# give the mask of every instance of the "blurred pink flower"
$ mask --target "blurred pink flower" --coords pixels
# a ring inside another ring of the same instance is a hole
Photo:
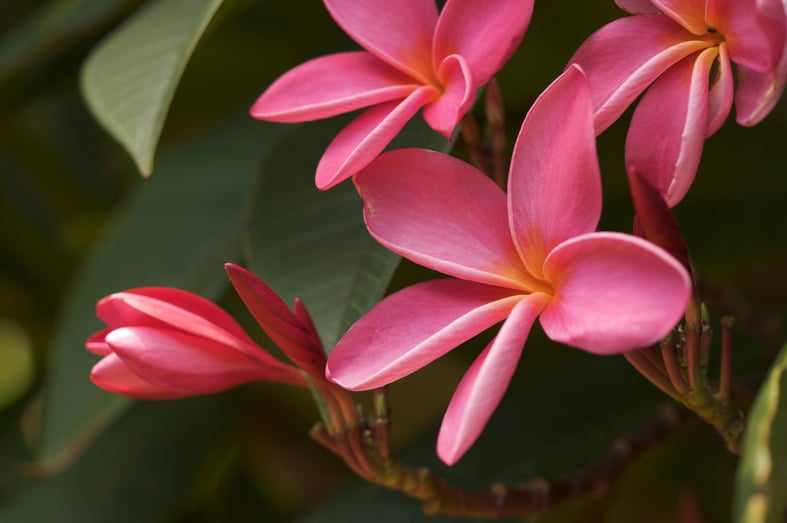
[[[628,133],[626,148],[626,166],[635,168],[659,190],[671,207],[684,197],[695,177],[705,139],[717,131],[729,115],[734,99],[738,124],[749,126],[756,124],[770,112],[782,94],[787,78],[787,0],[615,0],[618,5],[634,15],[613,21],[597,31],[584,42],[569,62],[579,64],[585,71],[591,84],[596,130],[599,134],[613,123],[639,95],[646,91],[634,112]],[[734,87],[733,62],[737,67],[738,87]]]
[[[326,8],[345,32],[366,50],[333,54],[308,61],[286,73],[272,84],[253,105],[250,112],[255,118],[277,122],[300,122],[321,119],[364,108],[369,108],[342,130],[329,145],[317,167],[316,184],[320,189],[327,189],[358,172],[382,151],[420,108],[428,125],[450,139],[452,131],[473,103],[477,89],[486,84],[511,56],[523,37],[532,13],[533,0],[448,0],[439,15],[434,0],[324,0]]]
[[[97,305],[97,316],[109,326],[91,336],[86,343],[87,349],[103,357],[92,369],[91,379],[98,386],[114,393],[142,399],[168,399],[214,393],[253,381],[272,381],[307,387],[306,377],[296,368],[277,360],[257,345],[229,315],[215,304],[195,294],[178,289],[162,287],[145,287],[115,293],[100,300]]]
[[[679,320],[688,302],[691,286],[687,271],[663,250],[640,238],[614,232],[594,232],[601,212],[601,189],[588,83],[579,67],[571,67],[539,97],[524,121],[514,149],[507,195],[480,171],[454,158],[435,152],[413,149],[396,150],[382,155],[354,178],[364,201],[366,225],[373,236],[386,247],[419,264],[454,277],[415,284],[384,299],[348,330],[328,359],[327,376],[347,389],[371,389],[393,382],[421,368],[492,325],[504,321],[496,338],[487,346],[462,379],[444,416],[437,447],[439,457],[453,465],[476,440],[504,393],[513,374],[530,329],[537,316],[549,338],[598,354],[612,354],[653,344],[671,330]]]

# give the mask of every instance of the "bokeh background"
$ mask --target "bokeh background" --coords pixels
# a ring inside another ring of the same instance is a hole
[[[261,383],[213,396],[170,402],[129,402],[97,390],[87,378],[95,357],[84,350],[84,339],[102,325],[94,317],[94,300],[110,292],[144,284],[184,287],[212,298],[233,313],[264,346],[270,347],[227,284],[221,264],[227,260],[285,275],[290,260],[276,256],[277,242],[310,225],[290,218],[291,207],[319,206],[326,197],[311,186],[311,169],[339,123],[331,122],[288,128],[255,122],[246,113],[254,98],[282,72],[316,55],[355,48],[317,0],[225,0],[200,41],[179,84],[163,129],[152,178],[143,181],[130,157],[94,120],[80,93],[80,71],[92,48],[129,16],[157,0],[1,0],[0,5],[0,523],[272,521],[276,522],[423,521],[417,501],[355,481],[342,463],[309,439],[307,432],[319,418],[307,392]],[[436,427],[456,383],[491,332],[392,387],[394,449],[412,464],[424,465],[462,485],[483,488],[500,479],[513,483],[568,476],[599,460],[615,438],[649,421],[666,400],[619,357],[599,358],[548,342],[536,327],[506,400],[473,450],[451,470],[438,463],[434,454]],[[738,320],[736,352],[739,399],[745,406],[785,337],[787,270],[787,104],[783,100],[762,124],[745,130],[731,120],[707,142],[697,179],[689,195],[675,210],[693,257],[713,319],[733,313]],[[675,522],[681,506],[696,505],[707,523],[729,521],[736,460],[707,426],[690,422],[634,461],[602,491],[530,519],[547,522]],[[498,77],[505,102],[509,145],[532,101],[559,74],[578,45],[597,28],[623,14],[611,0],[536,0],[535,13],[522,46]],[[602,229],[630,231],[632,215],[622,158],[628,114],[599,138],[605,196]],[[284,281],[274,288],[286,297],[333,292],[307,281]],[[392,276],[389,291],[432,275],[403,261]],[[351,190],[330,205],[348,202],[343,215],[360,218]],[[329,244],[315,246],[315,254],[344,248]],[[321,280],[334,281],[327,265]],[[446,148],[431,137],[418,140]],[[453,153],[463,156],[461,140]]]

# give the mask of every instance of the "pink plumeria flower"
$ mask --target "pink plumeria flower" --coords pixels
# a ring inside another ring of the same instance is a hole
[[[305,375],[295,367],[281,362],[259,347],[227,313],[208,300],[190,292],[166,287],[144,287],[111,294],[97,303],[97,316],[109,326],[87,339],[86,348],[103,357],[92,369],[91,378],[96,385],[111,392],[140,399],[171,399],[204,394],[211,394],[253,381],[270,381],[308,387]]]
[[[317,120],[369,107],[342,130],[329,145],[317,167],[316,184],[320,189],[327,189],[356,173],[381,153],[407,122],[421,109],[427,125],[450,139],[453,130],[472,105],[478,88],[486,84],[511,56],[523,37],[532,13],[533,0],[448,0],[440,14],[433,0],[324,0],[326,8],[345,32],[366,50],[333,54],[314,59],[291,70],[277,80],[260,96],[251,109],[252,116],[259,119],[285,123]]]
[[[540,96],[525,119],[513,152],[507,195],[479,170],[449,156],[425,150],[405,149],[385,153],[355,177],[365,205],[365,220],[370,233],[388,248],[417,263],[453,277],[419,283],[387,297],[360,319],[342,338],[328,359],[327,376],[346,389],[361,390],[383,386],[416,371],[475,335],[503,320],[500,331],[463,376],[444,417],[437,444],[437,453],[446,464],[454,464],[476,440],[504,394],[536,316],[550,339],[599,354],[612,354],[653,344],[676,326],[689,298],[691,285],[687,271],[665,251],[642,239],[615,232],[594,232],[601,212],[601,189],[588,84],[580,68],[571,67]]]
[[[616,0],[617,5],[634,15],[616,20],[598,30],[585,41],[569,62],[578,64],[585,70],[591,85],[596,128],[599,134],[616,120],[639,95],[646,91],[635,111],[629,128],[626,146],[626,164],[649,178],[671,207],[683,199],[695,177],[705,139],[717,131],[729,115],[734,100],[738,124],[749,126],[758,123],[771,111],[783,92],[787,78],[787,0]],[[737,67],[738,85],[735,89],[732,63]]]

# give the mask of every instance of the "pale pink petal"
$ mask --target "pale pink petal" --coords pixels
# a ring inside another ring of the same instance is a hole
[[[111,354],[104,358],[93,367],[90,377],[94,384],[110,392],[138,399],[173,399],[182,398],[188,395],[151,384],[134,374],[117,355]]]
[[[626,143],[626,165],[637,170],[660,192],[671,208],[683,199],[694,179],[700,160],[708,125],[708,79],[711,66],[718,52],[718,48],[710,48],[694,56],[686,58],[663,75],[650,87],[639,103],[631,120]]]
[[[241,299],[270,339],[295,363],[301,368],[313,374],[323,375],[326,358],[320,347],[307,329],[279,297],[265,283],[250,272],[234,264],[226,263],[225,269],[232,283]]]
[[[468,62],[476,82],[475,87],[479,87],[489,82],[491,78],[508,60],[519,45],[529,24],[533,10],[533,0],[497,0],[493,2],[486,0],[448,0],[440,15],[435,34],[433,56],[434,65],[440,64],[448,55],[459,54]]]
[[[360,51],[327,55],[307,62],[289,71],[276,80],[255,102],[249,112],[253,117],[263,120],[287,123],[309,121],[325,118],[390,101],[404,98],[419,86],[416,80],[386,64],[367,52]]]
[[[661,249],[642,239],[619,233],[591,233],[565,242],[551,253],[545,264],[545,273],[555,287],[554,297],[541,314],[540,320],[546,334],[552,339],[593,353],[610,354],[647,346],[656,342],[664,336],[678,323],[686,308],[691,291],[690,276],[681,264]]]
[[[357,176],[355,182],[364,203],[366,225],[372,235],[387,248],[419,264],[458,278],[504,287],[521,288],[532,280],[523,267],[510,237],[503,191],[487,177],[473,167],[451,156],[423,149],[400,149],[383,154]]]
[[[185,395],[210,394],[252,381],[274,381],[305,386],[305,378],[294,368],[275,359],[260,349],[258,357],[254,359],[234,349],[188,333],[143,327],[117,328],[107,335],[106,340],[112,349],[134,373],[147,382]]]
[[[735,63],[763,73],[771,72],[779,61],[785,46],[785,11],[781,0],[707,0],[708,8],[707,23],[720,31],[729,47],[730,58]]]
[[[657,14],[647,14],[626,17],[616,20],[598,30],[583,43],[569,62],[580,64],[590,81],[593,102],[596,133],[600,134],[620,116],[648,85],[671,66],[692,53],[712,45],[702,37],[696,37],[667,17]]]
[[[341,131],[331,142],[324,153],[317,167],[316,174],[316,186],[324,190],[330,188],[360,171],[382,152],[410,119],[424,106],[440,95],[434,87],[423,87],[414,91],[402,101],[384,103],[366,110]]]
[[[454,129],[458,123],[471,107],[475,98],[476,91],[471,71],[462,56],[452,55],[446,58],[440,66],[438,74],[444,92],[438,99],[424,107],[423,116],[429,126],[450,140]]]
[[[495,338],[478,357],[462,379],[453,396],[443,419],[437,443],[437,454],[448,465],[454,465],[475,442],[501,400],[513,375],[533,322],[550,298],[546,294],[537,293],[525,297],[514,307]]]
[[[88,338],[86,342],[86,349],[95,354],[101,356],[105,356],[110,354],[111,350],[105,340],[105,337],[113,328],[105,328],[95,333]]]
[[[178,289],[161,287],[148,287],[129,290],[107,296],[97,303],[97,315],[111,327],[140,326],[181,330],[220,343],[235,346],[253,352],[254,343],[232,317],[222,309],[210,301],[198,295]]]
[[[719,47],[719,56],[716,62],[718,68],[710,90],[708,101],[708,124],[706,134],[706,138],[715,133],[725,122],[731,111],[734,94],[734,78],[728,52],[727,45],[723,42]]]
[[[595,230],[601,213],[601,187],[600,174],[596,152],[589,86],[584,74],[577,66],[569,68],[542,93],[533,105],[525,119],[514,147],[509,180],[508,197],[510,228],[516,246],[529,272],[540,278],[544,259],[555,246],[568,238]]]
[[[431,52],[433,36],[438,17],[437,7],[434,0],[398,0],[389,2],[376,0],[324,0],[325,6],[339,26],[358,43],[377,57],[390,65],[419,79],[422,84],[433,83]]]
[[[506,318],[522,296],[510,290],[450,278],[423,282],[404,289],[385,298],[354,324],[340,340],[329,356],[326,372],[327,377],[341,386],[351,390],[368,390],[391,383],[425,366],[467,340]]]
[[[701,35],[707,33],[708,27],[705,21],[706,7],[707,0],[651,0],[654,6],[658,7],[660,11],[691,32],[697,35]]]
[[[660,12],[658,8],[654,6],[651,0],[615,0],[615,3],[622,9],[632,14],[656,13]]]

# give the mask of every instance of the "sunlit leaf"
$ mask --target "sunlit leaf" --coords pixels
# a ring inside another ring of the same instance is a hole
[[[89,107],[99,121],[129,152],[143,175],[148,176],[152,173],[154,152],[174,93],[191,54],[213,15],[221,4],[221,0],[159,0],[148,4],[98,45],[87,59],[82,72],[82,88]]]
[[[744,433],[741,459],[736,480],[736,489],[734,519],[735,523],[783,523],[787,514],[787,346],[785,346],[776,359],[749,413],[746,429]]]
[[[399,260],[398,256],[384,249],[370,237],[363,223],[362,204],[350,180],[327,191],[319,191],[314,184],[314,171],[330,136],[336,135],[345,119],[304,125],[293,130],[271,154],[269,162],[264,165],[262,175],[251,204],[251,217],[246,242],[252,270],[264,280],[290,305],[297,296],[302,299],[311,312],[327,350],[332,349],[340,334],[381,297]],[[396,144],[447,150],[450,144],[420,122],[415,122],[404,130]]]
[[[257,174],[258,163],[278,132],[278,127],[253,121],[244,114],[224,127],[164,155],[160,164],[160,176],[139,184],[108,225],[81,269],[63,304],[52,347],[45,393],[44,422],[39,454],[44,464],[56,465],[69,459],[83,441],[129,405],[126,399],[103,392],[89,381],[87,374],[97,359],[83,348],[86,337],[103,325],[95,318],[95,302],[105,294],[131,287],[147,285],[162,285],[184,288],[211,298],[218,296],[227,285],[222,263],[238,258],[243,202]]]

